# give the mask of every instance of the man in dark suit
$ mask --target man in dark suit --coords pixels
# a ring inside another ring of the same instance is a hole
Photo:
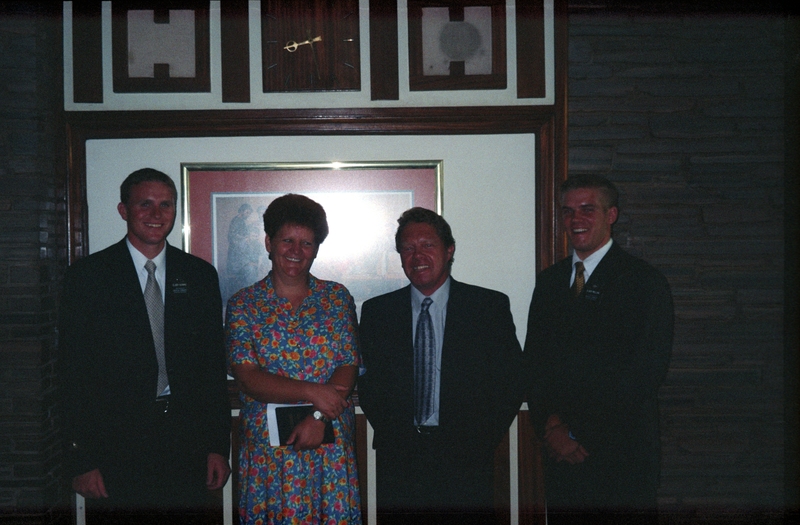
[[[73,488],[86,498],[90,524],[93,510],[97,510],[94,523],[139,523],[168,518],[172,524],[203,522],[210,492],[223,486],[230,472],[227,459],[229,449],[230,411],[227,397],[221,302],[217,273],[211,265],[165,243],[175,221],[177,191],[170,177],[150,168],[135,171],[122,183],[118,211],[127,224],[127,235],[122,241],[69,266],[64,279],[59,318],[59,342],[68,474],[73,476]]]
[[[381,523],[491,523],[493,519],[493,465],[494,451],[518,411],[521,399],[517,376],[521,355],[507,296],[498,292],[461,283],[449,277],[456,245],[449,226],[436,212],[414,207],[401,216],[395,240],[405,274],[412,285],[364,302],[359,333],[365,371],[358,381],[359,403],[374,429],[373,447],[376,451],[377,509]],[[432,350],[432,374],[426,382],[422,363],[426,337]]]
[[[656,500],[660,468],[659,416],[656,396],[667,371],[673,340],[673,305],[669,286],[663,275],[647,263],[626,253],[611,240],[611,229],[618,216],[618,193],[613,183],[599,176],[575,176],[567,180],[561,187],[561,220],[573,249],[573,255],[553,265],[538,276],[529,314],[524,356],[529,360],[529,405],[533,419],[549,457],[545,465],[545,487],[549,523],[595,523],[605,518],[620,523],[657,523]]]

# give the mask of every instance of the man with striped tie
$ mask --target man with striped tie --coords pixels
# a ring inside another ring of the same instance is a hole
[[[394,241],[410,286],[367,300],[362,307],[360,334],[363,360],[366,370],[357,383],[359,403],[374,429],[373,447],[376,451],[377,510],[380,524],[428,523],[493,524],[493,462],[495,449],[518,411],[522,398],[517,379],[521,355],[507,295],[454,280],[450,274],[456,245],[449,225],[438,213],[422,208],[412,208],[402,214]]]

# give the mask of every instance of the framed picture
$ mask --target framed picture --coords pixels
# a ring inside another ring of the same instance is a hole
[[[287,193],[303,194],[321,204],[325,209],[330,230],[311,269],[314,277],[343,283],[355,298],[358,307],[369,298],[407,285],[394,244],[397,218],[407,209],[418,205],[442,213],[442,161],[406,161],[398,162],[309,163],[266,163],[182,164],[183,250],[205,259],[217,268],[224,301],[238,290],[263,278],[272,268],[264,244],[263,213],[272,200]]]
[[[112,2],[112,36],[113,90],[120,93],[210,92],[210,42],[209,1],[181,0],[168,3],[165,7],[164,2],[127,0]]]
[[[507,84],[505,0],[460,0],[454,1],[408,0],[409,53],[409,87],[411,91],[437,90],[505,89]]]

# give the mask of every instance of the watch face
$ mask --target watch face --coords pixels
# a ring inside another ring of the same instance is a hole
[[[359,13],[357,0],[267,0],[262,3],[262,60],[264,92],[335,91],[360,91]]]

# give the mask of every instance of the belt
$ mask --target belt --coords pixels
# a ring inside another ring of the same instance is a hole
[[[439,430],[439,426],[430,426],[422,425],[420,426],[415,426],[416,431],[421,435],[431,435],[437,433]]]
[[[170,395],[166,395],[157,397],[154,403],[154,407],[156,415],[165,415],[169,413],[170,405]]]

